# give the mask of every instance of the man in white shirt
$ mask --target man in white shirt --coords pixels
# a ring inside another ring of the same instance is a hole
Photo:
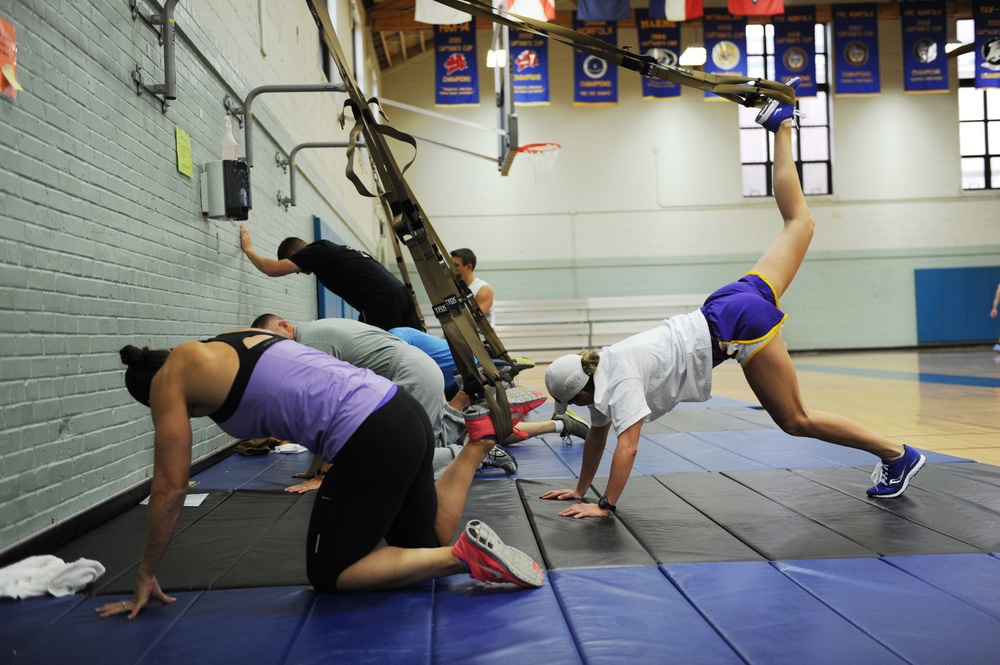
[[[494,290],[488,283],[481,279],[475,277],[474,273],[477,263],[477,258],[473,251],[467,248],[461,248],[451,252],[452,262],[475,298],[480,308],[492,327],[496,326],[494,305]]]

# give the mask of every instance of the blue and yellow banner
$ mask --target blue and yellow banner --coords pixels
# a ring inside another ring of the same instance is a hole
[[[647,9],[637,7],[634,11],[640,53],[654,58],[661,64],[672,66],[678,66],[680,52],[680,24],[663,18],[651,18]],[[643,99],[663,99],[679,97],[681,93],[681,85],[670,81],[644,76],[641,80]]]
[[[910,1],[901,3],[900,11],[903,47],[904,89],[906,93],[948,92],[949,87],[947,58],[945,50],[947,31],[945,2],[936,0],[918,2]]]
[[[575,67],[574,104],[583,106],[596,105],[618,105],[617,67],[603,59],[575,50],[574,59]],[[580,21],[574,11],[573,29],[617,47],[617,23],[606,21]]]
[[[815,28],[816,22],[815,5],[807,6],[786,6],[784,14],[771,17],[771,21],[774,27],[774,64],[776,81],[785,82],[792,77],[798,77],[802,80],[796,92],[796,97],[812,97],[816,95]]]
[[[550,99],[548,41],[546,37],[524,31],[510,30],[510,56],[507,66],[513,67],[514,97],[515,104],[520,106],[547,105]]]
[[[833,38],[835,73],[835,95],[840,96],[859,96],[876,95],[880,93],[880,81],[878,43],[878,23],[876,3],[831,4],[833,19]]]
[[[435,61],[435,79],[436,87],[435,104],[439,106],[478,106],[479,102],[475,24],[475,20],[464,23],[448,25],[434,25]]]
[[[746,19],[742,17],[735,17],[717,8],[706,7],[703,19],[704,41],[707,57],[704,72],[712,74],[724,74],[746,76],[747,71],[746,48]],[[705,97],[711,99],[721,99],[713,93],[705,91]]]
[[[975,88],[987,88],[1000,87],[1000,0],[973,0],[973,15],[975,28]]]

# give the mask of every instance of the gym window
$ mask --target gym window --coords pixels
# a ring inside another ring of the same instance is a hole
[[[798,108],[806,116],[798,118],[799,128],[793,130],[793,151],[805,195],[827,195],[832,193],[832,174],[830,140],[830,87],[828,75],[828,38],[826,25],[815,24],[815,52],[817,91],[816,97],[803,97],[798,100]],[[759,109],[739,107],[739,115],[743,197],[762,197],[772,195],[773,135],[754,122]],[[773,26],[752,24],[746,28],[748,76],[774,79],[774,59]]]
[[[1000,89],[994,88],[976,90],[975,85],[975,52],[969,52],[958,57],[958,102],[962,190],[987,190],[1000,189]],[[974,25],[971,19],[957,20],[956,31],[958,41],[965,44],[974,42]]]

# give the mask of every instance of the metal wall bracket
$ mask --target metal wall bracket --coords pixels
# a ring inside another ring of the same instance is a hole
[[[296,206],[296,170],[295,156],[301,149],[310,148],[345,148],[351,145],[347,142],[309,142],[300,144],[294,147],[290,153],[288,159],[283,159],[280,152],[276,153],[275,158],[276,164],[284,170],[288,171],[290,179],[290,192],[289,197],[283,197],[280,191],[278,192],[277,201],[279,205],[283,205],[287,212],[289,205]],[[356,148],[364,148],[365,144],[361,141],[354,144]]]
[[[166,113],[170,101],[176,99],[175,35],[174,9],[180,0],[166,0],[162,14],[148,13],[139,6],[139,0],[129,0],[133,20],[140,20],[156,34],[159,42],[163,46],[164,62],[164,80],[163,84],[146,85],[143,81],[140,64],[136,64],[131,76],[138,95],[146,92],[160,100],[162,113]]]

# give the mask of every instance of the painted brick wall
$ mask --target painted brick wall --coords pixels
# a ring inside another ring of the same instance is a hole
[[[241,254],[235,224],[202,219],[198,175],[204,162],[219,158],[226,94],[239,103],[251,88],[264,84],[321,82],[317,58],[317,31],[304,3],[285,3],[266,12],[267,57],[261,54],[256,0],[181,2],[176,13],[178,98],[164,114],[155,98],[137,95],[129,77],[138,63],[151,84],[162,82],[162,51],[151,29],[132,19],[128,0],[47,3],[0,0],[0,15],[17,29],[19,79],[25,89],[15,100],[0,99],[0,545],[0,552],[142,481],[152,472],[152,429],[147,409],[134,403],[124,389],[117,350],[126,343],[162,348],[248,324],[259,312],[275,311],[296,321],[315,317],[315,278],[299,275],[274,280],[259,274]],[[312,238],[312,215],[319,215],[348,242],[376,253],[374,207],[344,182],[342,154],[302,155],[298,206],[286,211],[275,202],[278,191],[288,194],[288,176],[276,167],[274,155],[304,141],[337,140],[343,136],[335,117],[340,103],[332,94],[311,94],[282,99],[259,97],[255,106],[253,209],[248,223],[257,248],[270,256],[281,238],[290,235]],[[194,420],[194,460],[204,458],[230,442],[208,419]],[[176,170],[175,126],[191,135],[195,180]]]

